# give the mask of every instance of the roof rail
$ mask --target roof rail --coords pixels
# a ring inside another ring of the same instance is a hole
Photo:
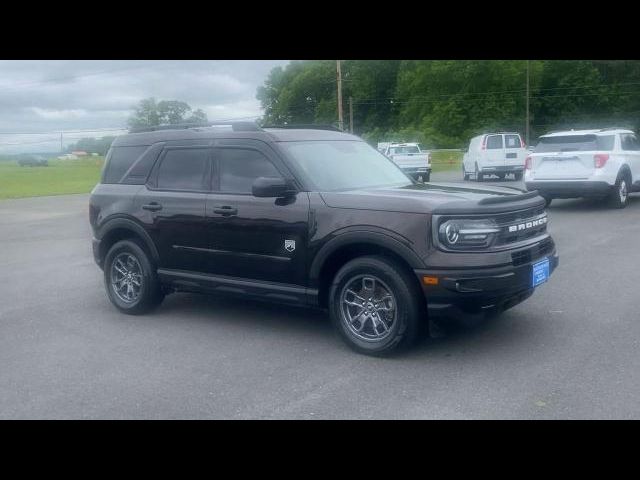
[[[274,125],[264,126],[261,128],[271,128],[292,129],[306,129],[327,130],[341,132],[343,131],[333,125],[313,124],[288,124],[284,125]]]
[[[234,131],[260,131],[262,130],[256,123],[247,121],[213,121],[215,122],[193,123],[171,124],[159,125],[155,126],[135,127],[129,129],[129,133],[135,133],[150,132],[164,130],[173,130],[188,129],[203,128],[215,126],[231,126]]]
[[[633,130],[633,128],[629,126],[625,127],[609,127],[600,129],[600,131],[620,130]]]

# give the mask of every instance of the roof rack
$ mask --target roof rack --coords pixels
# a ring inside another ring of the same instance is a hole
[[[293,129],[308,129],[325,130],[341,132],[343,131],[333,125],[313,124],[287,124],[285,125],[276,125],[264,126],[261,128],[270,128]]]
[[[188,129],[203,128],[215,126],[231,126],[234,131],[259,131],[263,130],[255,123],[246,121],[239,122],[227,121],[214,121],[216,122],[194,123],[170,124],[142,127],[134,127],[129,129],[129,133],[135,133],[150,132],[164,130],[173,130]]]
[[[633,128],[628,126],[626,127],[613,127],[603,128],[599,130],[601,131],[620,130],[633,130]]]

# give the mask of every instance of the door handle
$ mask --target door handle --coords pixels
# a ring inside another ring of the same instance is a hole
[[[220,214],[224,216],[229,216],[236,215],[237,213],[237,208],[230,206],[222,206],[213,209],[213,213]]]
[[[142,209],[152,211],[158,211],[163,209],[162,205],[156,202],[153,202],[149,204],[142,205]]]

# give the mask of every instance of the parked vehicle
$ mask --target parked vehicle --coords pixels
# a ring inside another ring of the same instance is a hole
[[[48,166],[48,160],[45,158],[37,156],[28,157],[22,158],[16,162],[22,167],[26,166],[33,167],[44,166]]]
[[[431,165],[429,152],[422,151],[418,143],[387,143],[382,151],[382,152],[402,169],[405,174],[417,180],[421,179],[426,182],[430,181]],[[381,144],[378,144],[379,149]]]
[[[463,156],[463,177],[465,181],[472,178],[481,183],[486,175],[495,175],[502,179],[513,173],[515,180],[522,180],[524,171],[524,164],[528,152],[520,135],[515,132],[499,132],[480,135],[471,139],[469,146]]]
[[[527,299],[558,265],[558,253],[548,232],[544,200],[536,194],[509,188],[427,184],[412,181],[395,164],[359,138],[339,131],[286,128],[259,128],[255,124],[238,122],[224,129],[214,124],[200,128],[156,127],[117,137],[108,152],[100,183],[92,191],[89,208],[95,261],[103,270],[107,296],[116,308],[127,314],[142,314],[157,306],[168,293],[180,291],[217,293],[327,309],[339,334],[355,351],[380,356],[411,344],[430,317],[445,325],[503,311]]]
[[[527,190],[537,190],[546,200],[548,206],[554,198],[594,197],[606,199],[613,208],[623,208],[627,205],[629,192],[640,191],[640,141],[632,130],[620,128],[610,128],[595,130],[573,130],[556,132],[541,136],[532,154],[526,159],[525,182]]]

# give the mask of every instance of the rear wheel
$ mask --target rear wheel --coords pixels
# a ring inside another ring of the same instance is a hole
[[[629,174],[626,172],[621,172],[618,176],[616,183],[609,195],[609,203],[612,208],[616,208],[620,209],[626,207],[628,203],[629,188],[630,182]]]
[[[153,309],[162,302],[164,295],[157,277],[156,270],[149,256],[137,242],[130,240],[123,240],[114,244],[110,249],[105,258],[104,269],[104,279],[108,297],[115,307],[123,313],[134,315],[143,314]]]
[[[420,329],[420,322],[425,320],[421,303],[422,293],[407,272],[394,262],[383,257],[375,256],[365,256],[353,260],[344,265],[335,276],[329,295],[329,308],[332,321],[337,331],[350,348],[360,353],[377,356],[382,356],[409,346],[415,340]]]
[[[521,181],[523,178],[523,172],[515,172],[514,175],[515,180],[517,181]]]
[[[468,181],[470,176],[466,171],[465,169],[464,162],[462,165],[463,179],[463,181]]]
[[[432,172],[427,172],[427,173],[423,175],[423,182],[429,182],[430,180],[430,173]]]
[[[475,181],[478,182],[482,182],[483,180],[483,175],[479,169],[477,163],[475,165]]]

